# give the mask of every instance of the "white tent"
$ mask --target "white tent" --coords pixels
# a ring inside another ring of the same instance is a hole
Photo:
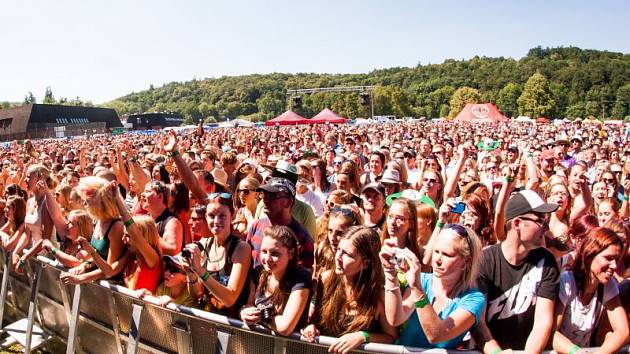
[[[533,122],[533,121],[530,117],[524,116],[519,116],[513,121],[518,122]]]
[[[235,119],[230,122],[234,125],[232,126],[239,127],[237,126],[244,127],[251,127],[255,126],[255,123],[242,119]]]
[[[357,125],[365,125],[372,124],[375,122],[373,122],[368,119],[361,118],[357,118],[354,124]]]
[[[218,124],[218,127],[221,128],[231,128],[235,126],[230,121],[226,121]]]

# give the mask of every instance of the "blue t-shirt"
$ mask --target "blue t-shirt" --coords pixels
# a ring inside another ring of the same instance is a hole
[[[396,344],[407,346],[411,346],[421,348],[434,348],[455,349],[461,344],[466,332],[450,340],[434,344],[430,344],[422,330],[416,310],[414,310],[411,316],[402,327],[400,336]],[[443,320],[460,308],[468,311],[474,315],[475,319],[475,325],[479,320],[485,305],[485,296],[478,290],[473,288],[466,291],[459,296],[450,300],[438,315]],[[433,303],[435,296],[432,291],[432,275],[429,273],[421,273],[421,283],[428,300]]]

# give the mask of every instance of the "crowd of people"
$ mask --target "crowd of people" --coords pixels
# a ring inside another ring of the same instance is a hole
[[[1,241],[15,271],[22,273],[29,257],[48,256],[66,268],[59,281],[74,285],[104,279],[126,285],[140,297],[155,296],[163,306],[170,303],[194,307],[240,319],[249,325],[267,327],[280,336],[299,331],[305,340],[315,341],[319,334],[337,337],[329,351],[343,354],[367,342],[390,343],[423,348],[472,349],[494,354],[511,349],[537,353],[550,348],[560,353],[577,354],[587,347],[598,347],[598,352],[615,353],[629,341],[628,316],[630,308],[630,251],[628,246],[630,206],[630,140],[623,127],[574,123],[477,125],[445,122],[349,126],[241,128],[161,132],[151,136],[129,134],[72,139],[15,142],[0,152]]]

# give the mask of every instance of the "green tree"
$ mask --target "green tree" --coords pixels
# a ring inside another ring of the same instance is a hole
[[[55,98],[54,98],[52,90],[50,86],[49,85],[46,89],[43,101],[44,104],[55,104],[56,102]]]
[[[29,91],[26,95],[24,101],[25,104],[32,104],[36,103],[36,99],[32,92]]]
[[[522,89],[520,85],[510,82],[500,90],[498,96],[497,101],[497,105],[500,110],[507,116],[512,117],[516,117],[518,114],[518,105],[517,101],[522,93]]]
[[[5,101],[0,104],[0,108],[4,109],[12,107],[11,106],[11,104],[9,102]]]
[[[467,103],[479,103],[481,99],[481,94],[477,89],[465,86],[457,89],[454,93],[450,101],[450,109],[449,118],[453,118],[460,113]]]
[[[616,100],[613,109],[612,113],[613,117],[622,118],[626,117],[626,116],[630,115],[630,83],[619,88],[616,92]]]
[[[282,100],[276,97],[271,93],[264,93],[261,97],[257,99],[256,103],[258,112],[265,114],[268,117],[274,117],[282,113],[285,107],[285,102]]]
[[[541,117],[550,117],[556,107],[556,103],[553,97],[550,89],[548,80],[540,73],[534,73],[527,81],[524,87],[523,92],[517,100],[520,114],[532,117],[532,118]]]

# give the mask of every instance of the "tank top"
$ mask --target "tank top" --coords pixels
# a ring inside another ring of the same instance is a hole
[[[156,225],[160,238],[164,238],[163,237],[165,230],[166,224],[173,218],[179,219],[176,214],[172,213],[169,209],[165,209],[155,220]],[[181,251],[181,250],[185,245],[186,236],[184,231],[182,238],[182,244],[177,252]],[[182,225],[183,227],[183,222]]]
[[[97,230],[95,227],[90,243],[92,246],[105,261],[107,261],[109,252],[109,247],[110,243],[108,235],[114,224],[121,219],[113,219],[110,223],[102,239],[97,239]]]
[[[26,210],[26,214],[24,220],[24,224],[26,228],[30,231],[31,237],[31,244],[32,244],[42,239],[43,227],[42,221],[43,215],[43,205],[45,202],[45,197],[38,201],[34,198],[29,198],[27,204]]]
[[[251,285],[251,268],[247,273],[246,280],[239,296],[234,304],[228,308],[219,300],[215,298],[204,288],[205,293],[204,296],[206,310],[231,317],[238,318],[238,313],[242,307],[246,304],[249,297]],[[225,242],[225,262],[224,267],[216,271],[209,271],[210,276],[223,285],[227,286],[233,265],[232,260],[232,256],[241,239],[234,235],[229,235]],[[203,264],[204,268],[208,269],[209,258],[208,253],[214,237],[210,237],[203,247],[205,247]]]

